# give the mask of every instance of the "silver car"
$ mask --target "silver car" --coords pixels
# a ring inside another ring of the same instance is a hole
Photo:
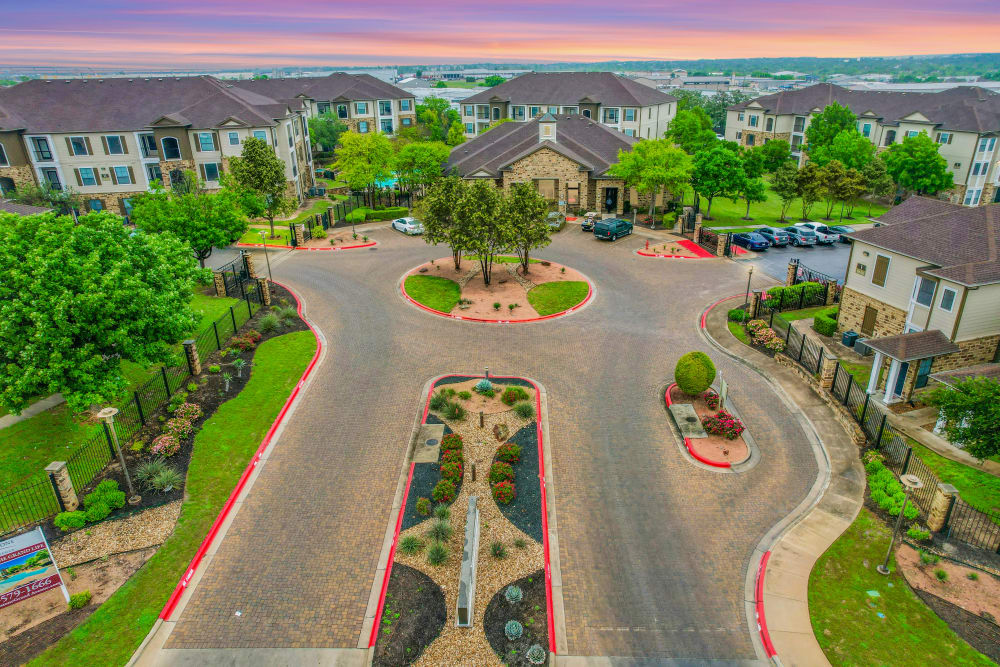
[[[840,234],[832,230],[827,226],[823,224],[815,222],[805,222],[803,223],[798,223],[794,226],[810,229],[816,234],[818,244],[832,244],[840,240]]]
[[[396,230],[408,235],[419,235],[424,233],[424,228],[422,222],[413,217],[405,217],[403,218],[395,219],[392,223],[392,227]]]
[[[817,235],[812,229],[798,226],[791,226],[784,229],[788,235],[789,241],[792,246],[816,245],[817,241]]]

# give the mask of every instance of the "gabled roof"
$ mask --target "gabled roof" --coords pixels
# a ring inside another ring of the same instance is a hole
[[[0,212],[7,212],[22,215],[31,215],[51,212],[55,209],[22,204],[8,200],[0,199]]]
[[[248,91],[252,91],[280,99],[303,97],[319,101],[344,101],[413,98],[413,94],[367,74],[350,75],[340,71],[323,77],[312,77],[242,80],[234,82],[235,87]]]
[[[635,81],[609,72],[530,72],[516,77],[464,99],[461,103],[487,103],[492,100],[522,104],[539,103],[565,106],[586,103],[598,103],[608,107],[635,106],[641,107],[676,101],[674,97]]]
[[[452,149],[445,170],[467,178],[484,173],[494,178],[499,178],[500,172],[510,167],[512,163],[544,148],[555,151],[580,165],[581,170],[590,172],[593,177],[604,176],[610,165],[617,162],[619,150],[628,151],[638,141],[581,115],[552,115],[556,128],[556,140],[539,141],[539,118],[528,122],[512,122],[504,123]]]
[[[918,121],[922,118],[941,129],[982,133],[1000,132],[1000,95],[979,87],[956,87],[932,93],[858,90],[851,90],[829,83],[822,83],[762,96],[751,101],[729,106],[730,110],[744,110],[753,102],[768,113],[777,115],[788,114],[805,115],[821,110],[835,101],[850,108],[855,114],[861,115],[866,112],[888,124],[896,124],[908,116]]]
[[[892,358],[902,362],[908,362],[958,352],[960,348],[939,330],[935,329],[925,331],[900,334],[874,339],[864,340],[865,345]]]
[[[948,386],[953,387],[957,384],[965,380],[972,378],[985,378],[1000,382],[1000,363],[986,363],[973,366],[951,370],[932,373],[930,378]]]

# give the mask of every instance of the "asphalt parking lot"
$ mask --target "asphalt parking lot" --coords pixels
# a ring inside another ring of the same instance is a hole
[[[738,261],[754,265],[754,271],[761,271],[779,281],[785,281],[789,260],[797,257],[802,265],[816,271],[836,277],[839,283],[843,283],[850,255],[850,244],[835,243],[831,245],[823,245],[800,247],[770,248],[764,251],[749,251],[747,255],[741,255]]]

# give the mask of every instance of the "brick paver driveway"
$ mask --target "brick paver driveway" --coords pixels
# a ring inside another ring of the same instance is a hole
[[[796,421],[763,379],[707,345],[698,332],[698,315],[710,301],[745,289],[745,268],[731,262],[645,259],[631,253],[642,241],[634,236],[611,246],[570,226],[538,255],[571,265],[592,278],[598,287],[592,304],[572,316],[536,324],[488,326],[436,318],[405,303],[397,296],[396,281],[407,269],[448,252],[386,230],[376,231],[379,249],[331,253],[298,253],[274,268],[274,275],[304,296],[309,316],[326,335],[329,353],[173,632],[167,647],[356,647],[397,478],[424,381],[444,372],[481,372],[485,365],[498,374],[523,374],[540,380],[548,390],[559,537],[569,654],[657,658],[754,659],[743,606],[744,581],[750,554],[764,533],[802,499],[817,473],[814,457]],[[710,352],[729,382],[731,398],[749,424],[764,456],[749,473],[725,475],[699,469],[682,459],[670,432],[658,389],[670,380],[677,357],[694,348]]]

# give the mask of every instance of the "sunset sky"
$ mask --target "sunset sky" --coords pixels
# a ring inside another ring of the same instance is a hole
[[[470,62],[528,62],[714,58],[761,56],[866,56],[997,51],[1000,20],[996,0],[832,0],[816,3],[799,0],[703,0],[696,2],[637,0],[621,3],[591,0],[456,2],[445,0],[358,2],[223,0],[170,0],[153,3],[123,0],[51,0],[46,3],[21,2],[15,12],[5,10],[0,25],[0,65],[40,65],[127,68],[138,67],[240,67],[280,65],[359,65]]]

